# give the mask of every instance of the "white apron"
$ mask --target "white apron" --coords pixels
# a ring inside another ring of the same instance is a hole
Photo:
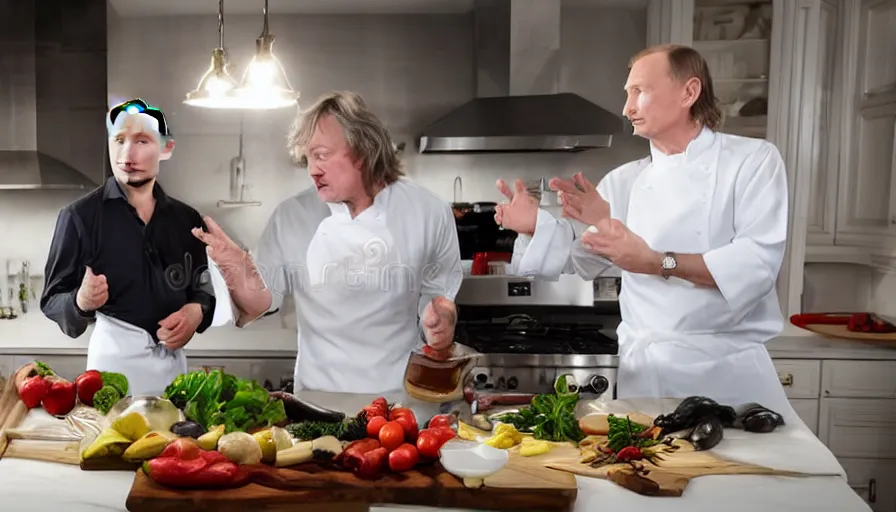
[[[622,287],[624,307],[623,320],[617,330],[619,341],[618,398],[658,397],[679,398],[702,395],[732,406],[756,401],[790,419],[797,415],[790,405],[762,340],[750,339],[748,334],[724,333],[710,327],[712,318],[701,318],[702,303],[715,305],[723,298],[716,296],[719,290],[699,289],[684,280],[626,272]],[[713,172],[718,154],[710,150],[703,158],[685,163],[684,157],[667,161],[660,167],[652,164],[643,170],[633,185],[625,220],[626,225],[654,248],[682,253],[703,254],[709,250],[709,224],[714,221],[710,204],[716,178]],[[685,324],[686,328],[673,328],[676,322]]]
[[[133,325],[97,312],[95,325],[88,346],[87,370],[119,372],[125,375],[129,384],[129,396],[157,396],[162,394],[167,386],[179,375],[187,372],[187,360],[182,350],[171,351],[161,343],[156,343],[146,331]]]

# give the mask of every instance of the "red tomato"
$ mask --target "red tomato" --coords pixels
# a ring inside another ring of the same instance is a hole
[[[442,444],[440,433],[431,429],[425,429],[420,431],[417,439],[416,446],[421,456],[428,459],[435,459],[439,458],[439,451]]]
[[[412,469],[417,463],[419,459],[417,448],[413,445],[408,443],[404,443],[394,450],[389,455],[389,466],[392,471],[397,472],[402,472]]]
[[[440,414],[431,418],[428,424],[428,428],[443,427],[450,427],[453,420],[453,416],[446,414]]]
[[[379,434],[380,430],[388,421],[385,417],[379,416],[375,416],[368,421],[366,429],[368,437],[375,439],[378,439]]]
[[[432,430],[436,431],[439,435],[440,441],[442,445],[449,440],[455,438],[457,433],[449,427],[437,427],[432,429]]]
[[[410,442],[415,442],[418,432],[418,426],[415,415],[410,409],[404,408],[393,408],[390,412],[390,418],[394,421],[398,421],[401,425],[405,433],[405,439]]]
[[[391,451],[397,448],[404,443],[405,433],[401,424],[397,421],[389,421],[381,427],[378,435],[381,445]]]

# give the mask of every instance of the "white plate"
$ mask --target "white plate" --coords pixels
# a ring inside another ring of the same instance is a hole
[[[445,470],[458,478],[484,478],[497,472],[507,464],[509,457],[507,450],[498,449],[485,444],[462,440],[452,439],[444,444],[440,450],[440,461]]]

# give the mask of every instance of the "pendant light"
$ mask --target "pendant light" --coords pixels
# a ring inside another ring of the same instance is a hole
[[[244,73],[240,84],[235,93],[243,109],[274,109],[288,107],[296,105],[299,93],[293,90],[277,57],[273,55],[272,48],[275,38],[269,31],[268,8],[268,0],[264,2],[264,20],[263,31],[260,37],[256,39],[256,53],[249,64]]]
[[[238,85],[236,81],[227,71],[227,65],[226,52],[223,45],[223,0],[219,0],[218,21],[219,45],[213,51],[210,67],[202,77],[196,89],[187,94],[184,103],[191,106],[210,108],[241,108],[234,97],[233,92]]]

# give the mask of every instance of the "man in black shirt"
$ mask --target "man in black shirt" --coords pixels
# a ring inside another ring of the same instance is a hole
[[[132,395],[158,395],[178,375],[187,371],[186,360],[181,349],[196,332],[202,333],[211,324],[216,300],[203,281],[207,276],[208,262],[204,244],[192,236],[191,229],[205,226],[199,213],[189,206],[167,195],[156,181],[161,160],[169,159],[175,146],[164,115],[138,98],[114,107],[107,115],[109,157],[114,174],[104,185],[60,210],[45,270],[46,281],[41,300],[41,310],[69,336],[75,338],[84,333],[89,323],[95,322],[88,349],[87,369],[121,372],[128,378]]]

